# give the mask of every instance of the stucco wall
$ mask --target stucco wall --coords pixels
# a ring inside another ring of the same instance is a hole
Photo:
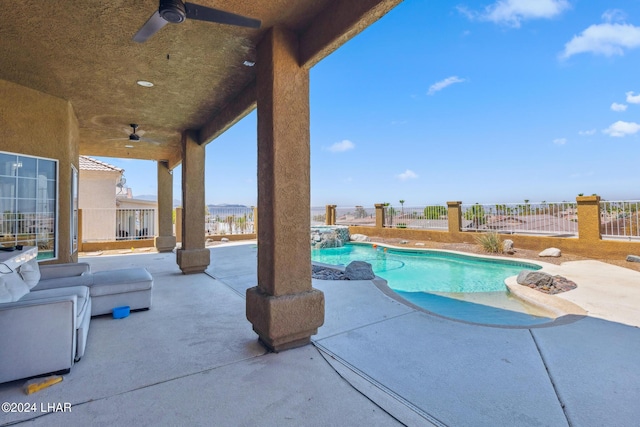
[[[115,209],[116,205],[116,185],[121,176],[120,172],[95,171],[87,170],[80,170],[79,174],[80,178],[79,197],[79,207],[84,210],[91,209],[105,209],[103,208]]]
[[[71,254],[70,231],[70,221],[71,209],[70,205],[71,171],[72,164],[78,168],[79,138],[78,122],[72,107],[68,101],[0,79],[0,150],[58,160],[58,211],[57,262],[66,262],[77,261],[77,253]]]

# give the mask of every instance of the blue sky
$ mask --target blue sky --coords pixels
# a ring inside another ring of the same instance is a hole
[[[495,203],[574,200],[579,193],[600,195],[607,200],[640,199],[640,0],[462,0],[458,2],[407,0],[311,70],[311,205],[353,206],[405,200],[408,207],[452,201]],[[206,203],[257,204],[256,115],[255,111],[206,147]],[[155,194],[155,162],[100,158],[125,169],[125,176],[135,195]],[[175,198],[180,198],[180,169],[174,171]]]

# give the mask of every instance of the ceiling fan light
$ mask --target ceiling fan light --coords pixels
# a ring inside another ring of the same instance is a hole
[[[162,18],[168,22],[173,23],[179,23],[183,22],[186,18],[186,11],[185,4],[180,0],[160,0],[159,11]]]

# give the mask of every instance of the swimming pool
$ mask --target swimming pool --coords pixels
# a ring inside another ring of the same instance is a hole
[[[537,270],[542,267],[534,264],[515,261],[483,258],[448,252],[399,250],[377,246],[348,244],[339,248],[313,249],[311,256],[313,261],[329,264],[345,266],[353,260],[365,261],[371,264],[375,274],[387,280],[388,287],[398,295],[412,304],[429,311],[448,317],[471,322],[496,325],[514,325],[521,326],[548,323],[550,319],[541,315],[539,311],[510,296],[506,291],[505,278],[516,275],[524,269]]]

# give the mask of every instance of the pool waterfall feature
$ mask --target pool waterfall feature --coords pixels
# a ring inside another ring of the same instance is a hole
[[[311,242],[311,248],[315,249],[334,248],[341,247],[346,243],[350,241],[349,227],[347,226],[325,225],[327,226],[312,226],[310,238]]]

